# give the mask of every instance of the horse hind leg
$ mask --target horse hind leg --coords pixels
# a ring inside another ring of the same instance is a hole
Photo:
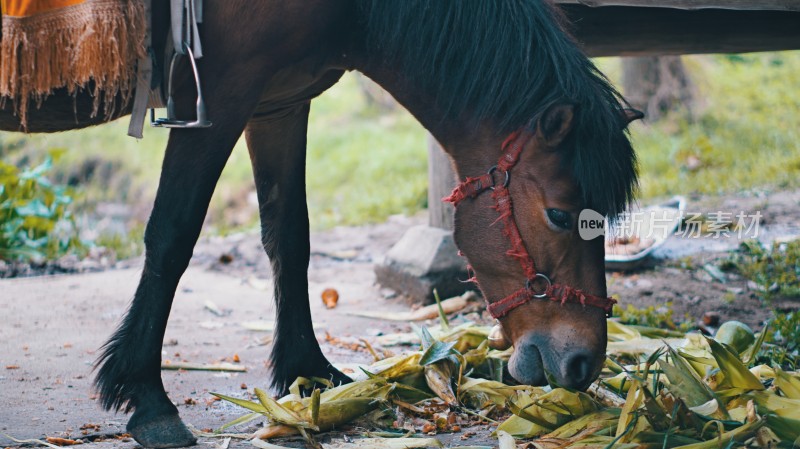
[[[330,379],[334,384],[348,383],[352,380],[332,366],[322,353],[313,331],[309,301],[307,272],[309,260],[309,226],[305,192],[305,171],[306,137],[309,105],[305,103],[273,115],[271,119],[252,119],[245,131],[255,179],[262,227],[262,241],[272,265],[276,306],[276,328],[271,357],[273,377],[272,386],[277,392],[284,393],[298,376]]]

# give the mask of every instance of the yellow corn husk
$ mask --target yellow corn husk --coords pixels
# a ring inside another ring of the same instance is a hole
[[[767,422],[767,426],[783,441],[791,444],[791,447],[796,447],[800,446],[800,420],[783,417],[773,414],[769,414],[765,416]]]
[[[310,399],[310,403],[308,408],[310,421],[312,425],[318,427],[319,416],[320,410],[320,390],[315,388]]]
[[[657,340],[645,338],[639,338],[641,339],[619,341],[617,342],[609,342],[607,346],[607,354],[622,356],[636,356],[640,355],[651,354],[664,346],[664,343],[677,347],[685,346],[687,339],[671,339]]]
[[[512,415],[497,427],[497,431],[504,431],[517,438],[531,438],[546,434],[552,430],[548,427],[545,427],[527,420],[516,415]]]
[[[254,433],[253,437],[257,440],[266,440],[270,439],[296,435],[300,434],[298,428],[282,424],[276,424],[272,423],[265,426]]]
[[[655,431],[665,431],[670,427],[671,419],[664,410],[662,405],[658,403],[655,397],[645,385],[641,385],[641,391],[644,397],[643,401],[645,406],[644,411],[644,416]]]
[[[326,431],[345,424],[355,419],[364,415],[377,407],[382,402],[371,398],[351,398],[349,399],[342,399],[324,402],[319,405],[317,424],[319,431]]]
[[[743,352],[740,353],[742,362],[746,365],[749,366],[755,359],[762,347],[769,330],[769,321],[762,330],[757,336],[756,341],[748,348]]]
[[[583,435],[584,438],[594,434],[603,434],[612,435],[614,432],[621,413],[620,408],[611,408],[591,413],[590,413],[563,425],[551,432],[541,437],[543,439],[547,438],[560,439],[570,439],[578,434]]]
[[[629,375],[626,373],[621,373],[613,377],[600,379],[601,381],[607,388],[616,393],[624,396],[629,390],[631,385],[631,381]]]
[[[323,391],[320,396],[320,402],[324,402],[355,397],[375,397],[378,392],[383,392],[389,384],[385,378],[381,377],[374,377],[366,380],[343,385]],[[378,398],[385,399],[385,394]]]
[[[370,372],[391,382],[400,382],[416,386],[423,382],[423,368],[419,363],[421,352],[416,352],[409,355],[399,356],[384,359],[374,364],[370,368]]]
[[[517,395],[508,402],[509,409],[515,414],[499,426],[497,430],[504,430],[517,437],[527,437],[536,436],[551,432],[561,426],[588,413],[596,411],[598,406],[589,395],[579,392],[573,392],[561,388],[557,388],[543,395],[522,393]]]
[[[643,449],[642,445],[638,443],[626,443],[618,441],[615,442],[615,437],[607,436],[600,436],[594,435],[567,446],[571,449],[606,449],[612,446],[613,442],[613,449]]]
[[[677,352],[693,368],[696,373],[702,377],[708,377],[709,372],[719,367],[716,360],[711,354],[707,348],[682,348],[677,350]],[[713,379],[713,384],[715,384],[723,379]]]
[[[800,376],[796,373],[788,373],[778,368],[774,369],[775,378],[774,385],[787,397],[791,399],[800,399]]]
[[[513,436],[507,432],[502,430],[497,430],[498,445],[498,449],[516,449],[516,442]]]
[[[669,381],[669,391],[677,397],[683,400],[687,407],[695,407],[706,403],[715,398],[714,394],[698,375],[696,371],[691,367],[684,357],[677,352],[672,347],[668,346],[668,352],[671,357],[672,363],[661,360],[659,366]]]
[[[434,438],[419,438],[408,437],[404,438],[364,438],[355,440],[351,442],[322,443],[322,449],[403,449],[426,448],[441,448],[443,444]]]
[[[582,447],[589,447],[593,448],[597,447],[597,438],[608,438],[605,444],[598,447],[607,448],[610,443],[614,425],[608,428],[601,428],[602,423],[590,424],[582,430],[569,437],[552,437],[551,434],[543,436],[530,443],[535,449],[556,449]],[[630,446],[622,442],[619,447],[628,447]],[[616,443],[613,447],[618,447]],[[604,435],[607,431],[608,435]]]
[[[607,333],[609,341],[610,342],[629,340],[638,340],[642,338],[641,332],[627,325],[625,325],[617,321],[608,321],[607,323]]]
[[[774,379],[776,376],[775,370],[773,368],[763,364],[750,368],[750,372],[760,379]]]
[[[221,432],[226,429],[240,424],[246,423],[263,416],[261,413],[252,412],[254,413],[249,413],[244,415],[225,424],[219,427],[216,432]]]
[[[644,395],[642,391],[641,384],[638,380],[633,380],[627,396],[625,404],[621,410],[618,423],[614,437],[621,438],[624,434],[629,433],[628,428],[635,417],[634,412],[638,410],[643,405],[644,399]]]
[[[731,408],[732,403],[729,403],[729,408],[728,412],[732,420],[736,421],[743,422],[747,419],[748,413],[747,407],[743,406],[739,406]]]
[[[753,399],[757,406],[760,413],[765,414],[771,413],[778,416],[796,420],[800,420],[800,399],[794,399],[783,397],[767,391],[753,391],[745,395],[745,397]]]
[[[738,356],[730,351],[724,346],[715,340],[707,337],[707,339],[711,352],[719,367],[725,376],[724,384],[736,388],[755,390],[761,390],[766,389],[755,375],[748,370],[746,366],[742,363]]]
[[[680,446],[674,449],[716,449],[727,446],[731,441],[738,442],[742,442],[752,437],[758,429],[762,427],[767,422],[763,419],[759,419],[759,420],[747,423],[739,427],[728,432],[723,433],[717,438],[699,443]]]
[[[607,388],[602,383],[592,383],[587,390],[587,391],[598,403],[606,407],[621,408],[625,402],[624,395],[618,393]]]
[[[261,389],[255,387],[254,391],[265,410],[264,413],[273,423],[283,424],[295,427],[314,428],[308,421],[303,419],[298,413],[284,406],[274,399]]]
[[[563,415],[569,419],[573,419],[595,411],[599,408],[597,403],[586,393],[567,390],[563,388],[556,388],[551,391],[541,396],[536,399],[536,405],[541,408],[549,410]]]
[[[470,367],[471,366],[476,367],[482,365],[486,360],[489,355],[490,349],[486,340],[479,345],[479,346],[464,353],[463,354],[464,359]]]
[[[465,377],[459,387],[459,399],[464,403],[478,409],[482,409],[490,405],[494,405],[500,407],[504,407],[507,401],[511,398],[515,396],[517,391],[536,391],[540,394],[545,393],[540,387],[520,386],[511,386],[495,381],[485,379]]]
[[[242,399],[236,398],[213,392],[210,392],[210,394],[219,398],[230,402],[234,404],[257,413],[263,414],[267,411],[262,404]]]
[[[303,377],[299,377],[290,385],[289,390],[290,394],[298,398],[302,397],[301,392],[301,388],[313,389],[320,385],[329,388],[333,388],[334,386],[330,380],[317,377],[307,378]]]
[[[449,360],[441,360],[441,361],[425,366],[424,369],[425,380],[428,386],[435,394],[449,405],[457,405],[458,401],[452,387],[452,381],[454,374],[454,364]]]

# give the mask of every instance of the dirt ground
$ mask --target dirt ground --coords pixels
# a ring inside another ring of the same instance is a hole
[[[100,411],[92,391],[92,365],[101,346],[114,329],[136,287],[142,261],[138,259],[117,264],[115,269],[94,273],[2,279],[0,287],[0,432],[22,439],[50,436],[88,438],[92,447],[136,447],[135,442],[125,438],[102,441],[104,437],[123,434],[127,416]],[[165,359],[198,363],[232,361],[237,354],[246,373],[217,373],[201,371],[162,371],[164,383],[185,422],[199,429],[214,428],[242,414],[239,409],[210,400],[209,390],[239,397],[256,387],[267,388],[270,333],[248,330],[242,323],[257,321],[272,322],[273,315],[268,260],[261,250],[257,233],[203,239],[197,247],[191,265],[179,285],[162,352]],[[380,225],[337,229],[312,235],[312,262],[309,270],[312,311],[322,349],[334,363],[370,363],[370,354],[349,348],[361,338],[370,340],[382,334],[411,331],[409,324],[374,320],[352,316],[347,313],[371,308],[397,312],[409,308],[400,298],[374,284],[373,266],[408,227],[426,222],[424,214],[413,217],[395,217]],[[745,280],[731,273],[717,280],[702,266],[720,262],[739,245],[735,238],[689,240],[672,237],[647,266],[634,272],[608,274],[610,294],[618,294],[623,304],[660,307],[670,301],[677,317],[696,321],[706,311],[718,312],[723,320],[738,319],[758,328],[770,314]],[[766,241],[800,236],[800,190],[764,195],[752,194],[710,198],[690,198],[689,210],[762,211],[761,240]],[[459,434],[442,437],[457,445],[492,444],[491,427],[481,427],[473,438],[462,439]],[[319,298],[324,288],[336,288],[341,298],[336,309],[326,309]],[[464,318],[489,323],[486,314],[471,312]],[[0,447],[16,444],[0,434]],[[786,300],[781,307],[797,308],[797,300]],[[217,444],[201,437],[201,444]],[[328,341],[327,335],[336,337],[338,341]],[[231,445],[245,447],[245,442]]]

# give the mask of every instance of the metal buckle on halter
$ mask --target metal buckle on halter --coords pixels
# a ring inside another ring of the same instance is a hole
[[[494,190],[495,188],[495,184],[493,174],[497,169],[497,165],[493,165],[487,172],[492,180],[493,184],[489,188],[489,189]],[[510,174],[507,170],[503,172],[505,175],[505,179],[503,183],[503,187],[507,187],[509,185],[510,179]]]
[[[526,289],[532,292],[532,296],[535,298],[545,298],[552,285],[552,282],[549,277],[541,273],[536,273],[534,278],[526,280]],[[547,285],[541,293],[536,293],[533,287],[534,283],[537,279],[543,279]]]

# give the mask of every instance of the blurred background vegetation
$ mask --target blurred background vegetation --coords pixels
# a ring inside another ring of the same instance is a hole
[[[681,60],[692,82],[693,98],[690,108],[677,104],[659,112],[662,116],[657,122],[636,122],[630,129],[640,159],[642,201],[675,194],[709,194],[794,188],[800,183],[800,90],[800,51],[735,55],[686,56]],[[72,241],[76,251],[82,250],[80,241],[111,246],[123,257],[139,253],[141,236],[155,192],[168,131],[149,128],[140,142],[126,136],[127,119],[101,127],[51,135],[0,134],[0,156],[3,162],[0,192],[0,213],[5,223],[15,222],[3,231],[6,242],[23,235],[31,242],[41,237],[41,227],[62,230],[58,243],[41,243],[45,255],[52,256],[68,250]],[[411,116],[358,74],[349,73],[334,87],[313,102],[309,136],[307,185],[311,224],[316,231],[334,226],[381,222],[394,213],[412,214],[427,207],[427,170],[426,133]],[[207,219],[205,233],[220,234],[257,228],[258,220],[252,178],[244,142],[239,141],[217,187]],[[28,189],[54,189],[38,210],[27,203],[12,203],[11,191],[22,191],[20,175]],[[623,69],[619,58],[603,58],[596,61],[614,82],[620,85]],[[0,258],[19,257],[19,253],[5,252]],[[40,167],[34,176],[29,176],[33,167]],[[33,226],[29,233],[23,224]]]

